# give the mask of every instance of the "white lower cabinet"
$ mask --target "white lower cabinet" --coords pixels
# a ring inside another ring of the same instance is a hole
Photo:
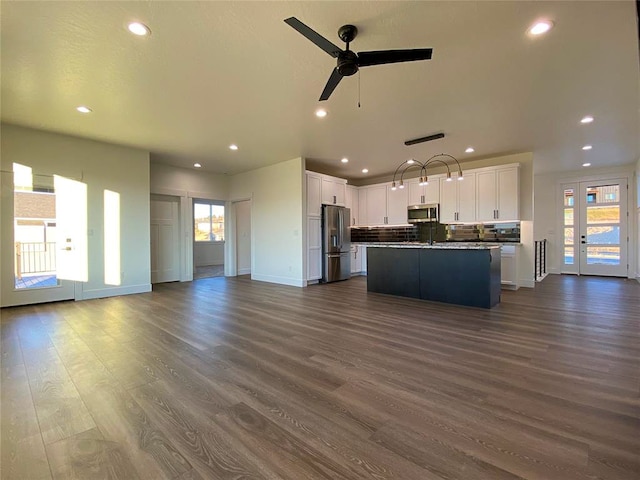
[[[517,268],[518,262],[518,245],[501,245],[501,283],[503,288],[512,289],[514,290],[518,289],[518,272]]]
[[[361,246],[357,245],[352,245],[350,250],[350,254],[351,260],[350,259],[351,267],[351,273],[353,274],[360,273],[362,269],[361,268],[362,263],[361,262]]]
[[[307,280],[319,280],[322,276],[322,255],[321,232],[321,218],[308,216],[307,221]]]

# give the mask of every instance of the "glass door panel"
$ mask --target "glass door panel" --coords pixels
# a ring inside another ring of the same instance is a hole
[[[575,193],[578,185],[565,185],[563,189],[563,251],[564,249],[562,273],[578,273],[578,265],[576,261],[577,253],[577,245],[575,241],[575,232],[576,226],[574,225],[575,221]]]
[[[580,187],[581,194],[580,249],[580,273],[585,274],[619,276],[627,276],[627,261],[626,257],[627,249],[626,220],[626,180],[616,180],[604,183],[596,182],[581,182]]]

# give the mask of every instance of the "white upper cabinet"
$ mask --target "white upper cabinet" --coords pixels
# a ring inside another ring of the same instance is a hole
[[[307,172],[306,175],[307,201],[307,215],[316,216],[321,216],[321,211],[322,200],[321,193],[321,176],[312,172]]]
[[[321,186],[322,198],[322,204],[326,204],[343,206],[345,205],[346,189],[346,180],[333,177],[322,176]]]
[[[477,172],[477,220],[481,222],[502,221],[519,220],[519,170],[518,166],[508,166],[510,167],[500,168]]]
[[[385,225],[387,218],[387,184],[381,184],[362,188],[366,193],[364,196],[365,203],[364,210],[365,215],[364,220],[364,225],[372,226],[375,225]]]
[[[359,225],[359,195],[358,188],[347,184],[346,189],[346,195],[345,206],[350,209],[350,216],[351,214],[350,223],[351,226]]]
[[[408,205],[440,203],[440,181],[441,175],[429,177],[429,183],[423,186],[419,185],[419,179],[413,179],[405,183],[408,188]]]
[[[455,178],[448,182],[446,178],[440,178],[440,222],[445,223],[468,222],[476,221],[476,173],[466,171],[462,181]]]
[[[407,213],[409,189],[407,188],[392,190],[390,185],[386,185],[386,220],[385,224],[392,225],[407,224]]]

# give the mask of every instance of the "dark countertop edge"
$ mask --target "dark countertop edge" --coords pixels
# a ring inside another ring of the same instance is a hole
[[[457,242],[434,244],[422,243],[400,242],[372,242],[368,243],[364,242],[350,242],[355,245],[377,248],[398,248],[431,249],[454,250],[485,250],[502,247],[500,245],[493,243],[487,243],[486,245],[472,244],[474,245]]]

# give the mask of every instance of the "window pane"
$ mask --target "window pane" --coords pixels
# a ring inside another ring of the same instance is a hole
[[[565,228],[564,231],[564,244],[567,245],[573,245],[574,243],[574,229],[572,228]]]
[[[220,241],[224,241],[224,206],[218,205],[212,205],[212,233],[211,240]]]
[[[195,241],[209,241],[211,236],[211,205],[205,204],[194,203],[194,237]]]
[[[596,247],[587,247],[587,264],[592,265],[596,264],[607,265],[620,265],[620,247],[604,247],[598,246]]]
[[[564,263],[567,265],[573,265],[574,263],[574,247],[565,247],[564,252]]]
[[[564,192],[564,205],[566,206],[570,206],[570,207],[574,206],[574,193],[573,189],[566,189]]]
[[[587,207],[587,222],[589,225],[606,223],[620,223],[620,205],[611,206],[591,206]]]
[[[619,203],[619,185],[609,185],[607,186],[587,187],[587,202],[590,203]]]
[[[620,245],[620,226],[598,226],[596,227],[587,227],[587,242],[591,244]]]
[[[574,212],[573,208],[565,208],[564,211],[564,224],[569,226],[574,224]]]

